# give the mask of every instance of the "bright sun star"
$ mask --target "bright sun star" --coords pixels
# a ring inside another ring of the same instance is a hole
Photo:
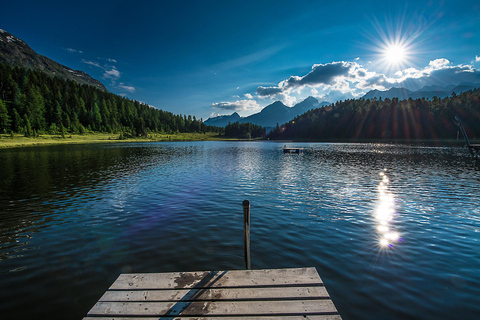
[[[379,61],[386,69],[394,72],[406,67],[411,64],[411,49],[409,45],[405,41],[399,40],[394,40],[386,39],[383,44],[380,45],[379,50]]]
[[[420,29],[416,29],[414,25],[406,23],[404,19],[400,19],[401,21],[395,24],[390,21],[386,21],[384,25],[381,25],[377,20],[374,24],[374,27],[378,34],[371,34],[367,36],[373,41],[373,47],[370,48],[375,52],[373,61],[382,72],[392,75],[399,71],[413,66],[415,57],[419,53],[415,50],[419,43],[416,44],[418,36],[422,33]]]
[[[387,47],[384,53],[386,59],[389,63],[393,65],[396,64],[396,65],[404,63],[406,55],[405,48],[400,45],[393,44],[388,47]]]

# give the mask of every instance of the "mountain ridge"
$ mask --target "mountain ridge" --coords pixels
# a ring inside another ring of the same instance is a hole
[[[64,79],[73,80],[81,84],[85,84],[93,86],[104,91],[108,91],[104,85],[99,80],[95,79],[85,72],[78,70],[74,70],[42,55],[36,53],[27,43],[4,30],[0,29],[0,63],[3,63],[19,67],[24,67],[28,69],[38,70],[44,72],[49,75]]]
[[[310,96],[304,100],[292,107],[285,106],[281,101],[276,101],[265,107],[259,112],[245,117],[240,117],[236,111],[231,115],[224,115],[210,118],[205,121],[205,124],[224,127],[230,122],[232,123],[236,122],[245,123],[247,122],[259,125],[268,128],[272,128],[279,124],[283,124],[304,113],[312,109],[318,108],[325,105],[329,105],[331,102],[324,101],[320,103],[316,98]]]
[[[480,84],[468,83],[461,83],[458,85],[449,85],[444,87],[436,85],[426,86],[420,89],[415,91],[404,88],[393,87],[388,90],[383,91],[377,90],[372,90],[366,93],[362,98],[364,99],[383,98],[383,99],[387,98],[391,99],[394,98],[398,98],[399,100],[403,100],[411,98],[414,99],[425,98],[429,98],[429,99],[434,97],[443,98],[450,96],[455,92],[456,94],[475,89],[480,87]]]

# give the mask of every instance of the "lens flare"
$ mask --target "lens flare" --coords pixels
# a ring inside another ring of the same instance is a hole
[[[384,21],[379,20],[373,16],[373,28],[376,32],[367,33],[366,37],[370,39],[371,43],[367,48],[374,52],[371,58],[371,63],[384,73],[387,77],[391,77],[400,71],[400,72],[408,68],[415,67],[415,61],[423,49],[419,51],[422,42],[419,38],[428,26],[420,25],[414,21],[407,20],[405,16],[396,18],[384,17]]]

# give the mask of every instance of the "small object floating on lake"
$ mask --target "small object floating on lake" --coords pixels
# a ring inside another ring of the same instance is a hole
[[[223,320],[232,318],[237,320],[256,319],[298,320],[302,319],[323,320],[342,320],[315,268],[305,268],[250,270],[210,271],[196,272],[131,274],[121,274],[108,290],[89,312],[85,320],[123,319],[133,317],[137,319],[191,319],[198,316],[202,319]]]
[[[286,144],[283,149],[283,153],[289,153],[298,154],[303,153],[303,148],[287,148]]]

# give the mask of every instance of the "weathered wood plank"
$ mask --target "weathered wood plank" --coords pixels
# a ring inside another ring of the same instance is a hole
[[[276,316],[244,317],[203,317],[167,317],[167,319],[172,320],[341,320],[341,317],[338,315],[304,315],[300,316]],[[160,320],[163,318],[155,317],[92,317],[86,317],[82,320]]]
[[[229,271],[168,273],[158,274],[121,274],[110,288],[110,290],[149,289],[173,289],[202,288],[237,287],[274,286],[303,285],[324,285],[315,268],[297,268],[295,269],[278,269],[256,270],[233,270]]]
[[[241,316],[252,315],[258,316],[263,315],[295,315],[318,314],[336,314],[337,311],[331,300],[298,300],[294,301],[247,301],[229,302],[225,301],[185,302],[99,302],[92,308],[88,314],[90,316],[114,315],[131,316],[200,316],[206,315],[231,316],[237,315]]]
[[[240,270],[209,272],[195,272],[152,274],[127,274],[121,275],[90,311],[85,319],[96,320],[149,320],[166,318],[180,320],[224,320],[228,319],[243,320],[298,320],[302,319],[319,320],[342,320],[335,307],[315,268],[300,268],[296,269]]]
[[[182,300],[187,301],[196,300],[194,301],[211,300],[250,300],[261,299],[265,300],[282,299],[328,299],[329,295],[325,287],[321,286],[313,287],[271,287],[249,288],[208,289],[191,289],[167,290],[115,291],[108,291],[101,297],[99,301],[107,302],[120,301],[135,301],[139,302],[144,301],[178,301]]]
[[[244,317],[180,317],[168,317],[169,320],[233,320],[341,320],[341,317],[338,315],[308,315],[304,316],[303,315],[299,316],[276,316]],[[160,320],[163,318],[155,317],[92,317],[86,317],[82,320]]]

